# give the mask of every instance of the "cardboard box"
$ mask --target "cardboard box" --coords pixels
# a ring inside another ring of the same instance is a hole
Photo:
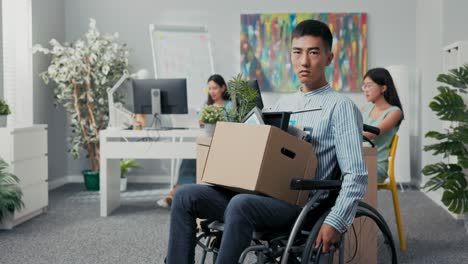
[[[211,143],[212,138],[210,137],[201,137],[197,138],[197,145],[196,149],[197,153],[196,166],[196,183],[199,184],[203,182],[201,181],[206,162],[206,161]]]
[[[311,144],[295,137],[275,127],[267,125],[255,125],[235,123],[218,122],[214,134],[202,174],[202,182],[223,186],[241,192],[254,192],[274,197],[292,204],[305,205],[309,191],[294,191],[289,188],[291,179],[296,178],[312,179],[315,175],[317,160],[315,153]],[[200,155],[205,150],[200,149]]]

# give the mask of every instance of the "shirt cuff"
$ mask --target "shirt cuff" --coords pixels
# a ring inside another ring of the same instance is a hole
[[[336,229],[338,232],[342,234],[343,233],[348,229],[348,226],[342,217],[341,217],[333,212],[330,212],[328,216],[326,218],[324,222],[324,223],[329,225]]]

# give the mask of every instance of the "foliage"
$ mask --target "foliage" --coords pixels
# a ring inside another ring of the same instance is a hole
[[[109,119],[107,90],[115,84],[124,73],[128,75],[128,56],[129,52],[125,44],[119,44],[115,42],[118,37],[117,32],[113,35],[101,34],[96,27],[96,21],[91,18],[88,32],[80,39],[71,44],[67,43],[60,44],[56,39],[50,40],[51,49],[44,48],[40,45],[34,45],[34,52],[41,52],[45,54],[51,54],[51,61],[47,71],[40,74],[46,84],[52,79],[56,85],[54,92],[56,101],[62,105],[68,113],[71,119],[71,135],[69,139],[69,152],[75,158],[79,157],[81,148],[86,150],[91,163],[91,169],[95,171],[99,170],[99,130],[106,128]]]
[[[11,114],[11,113],[10,109],[8,105],[5,101],[0,99],[0,115],[7,115]]]
[[[121,178],[125,178],[126,174],[132,170],[132,169],[136,169],[141,168],[140,164],[139,166],[135,159],[124,159],[120,161],[120,166]]]
[[[16,176],[12,174],[7,171],[8,164],[4,160],[0,158],[0,223],[5,216],[4,213],[8,211],[8,212],[12,213],[16,210],[20,210],[25,206],[21,199],[22,197],[22,192],[18,184],[20,180]]]
[[[204,108],[200,116],[200,120],[206,124],[214,124],[219,121],[224,121],[225,117],[225,111],[226,111],[224,107],[220,107],[215,105],[209,105],[205,107]]]
[[[238,107],[236,107],[230,111],[228,113],[227,117],[229,121],[236,122],[241,122],[246,115],[254,108],[256,104],[255,100],[257,97],[257,91],[253,89],[249,86],[248,80],[243,78],[242,74],[238,74],[231,79],[228,83],[229,88],[228,91],[233,101],[238,103]]]
[[[456,213],[464,213],[468,212],[468,190],[467,177],[464,172],[468,167],[468,151],[466,146],[468,143],[468,110],[460,94],[466,94],[468,85],[468,65],[464,65],[458,69],[450,70],[448,74],[441,74],[437,77],[437,81],[447,85],[438,87],[439,94],[434,97],[429,106],[441,120],[453,122],[451,128],[443,133],[435,131],[430,131],[426,133],[425,137],[437,140],[438,142],[424,147],[425,151],[430,152],[434,155],[442,154],[444,158],[451,156],[456,157],[457,163],[441,162],[427,165],[423,168],[422,173],[430,178],[424,187],[428,191],[433,191],[442,188],[443,190],[442,202],[447,206],[450,211]]]

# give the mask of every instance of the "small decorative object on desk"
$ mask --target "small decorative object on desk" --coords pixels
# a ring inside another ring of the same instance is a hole
[[[0,127],[6,127],[7,115],[11,114],[11,112],[7,103],[4,101],[0,99]]]
[[[135,121],[134,130],[143,130],[146,126],[146,118],[144,114],[136,114],[135,117]]]
[[[206,135],[210,137],[214,135],[213,134],[215,129],[216,122],[225,120],[225,111],[226,111],[224,107],[220,107],[213,105],[207,105],[203,110],[200,117],[200,121],[202,121],[205,125],[205,131]]]

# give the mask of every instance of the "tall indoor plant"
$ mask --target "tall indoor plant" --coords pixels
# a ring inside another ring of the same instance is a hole
[[[12,213],[16,210],[17,211],[23,208],[24,204],[22,201],[22,192],[18,184],[19,180],[16,176],[8,172],[8,164],[4,160],[0,158],[0,224],[5,217],[7,213]]]
[[[434,155],[443,154],[445,158],[452,156],[456,157],[456,162],[451,162],[445,161],[427,165],[423,168],[422,173],[430,178],[424,187],[429,191],[433,191],[442,188],[443,190],[442,202],[447,206],[450,211],[459,214],[468,212],[468,190],[466,170],[468,169],[468,110],[460,94],[466,94],[468,91],[468,64],[458,69],[451,70],[446,74],[441,74],[437,77],[437,81],[444,84],[438,87],[439,94],[434,97],[429,106],[441,120],[451,122],[451,128],[444,132],[428,131],[425,136],[440,141],[437,143],[425,146],[423,150],[430,152]]]
[[[7,115],[11,114],[11,113],[10,109],[8,105],[5,101],[0,99],[0,127],[6,127]]]
[[[96,20],[90,19],[89,30],[84,36],[73,43],[60,43],[54,39],[50,40],[51,49],[45,48],[36,44],[33,51],[51,55],[51,63],[47,70],[40,74],[46,84],[52,79],[56,85],[54,90],[55,98],[65,109],[71,118],[71,134],[69,138],[69,151],[74,158],[79,158],[81,148],[86,151],[89,158],[91,171],[99,172],[99,131],[107,127],[109,115],[107,92],[119,79],[124,73],[128,75],[128,56],[129,52],[125,44],[117,43],[118,34],[101,34],[96,27]]]

